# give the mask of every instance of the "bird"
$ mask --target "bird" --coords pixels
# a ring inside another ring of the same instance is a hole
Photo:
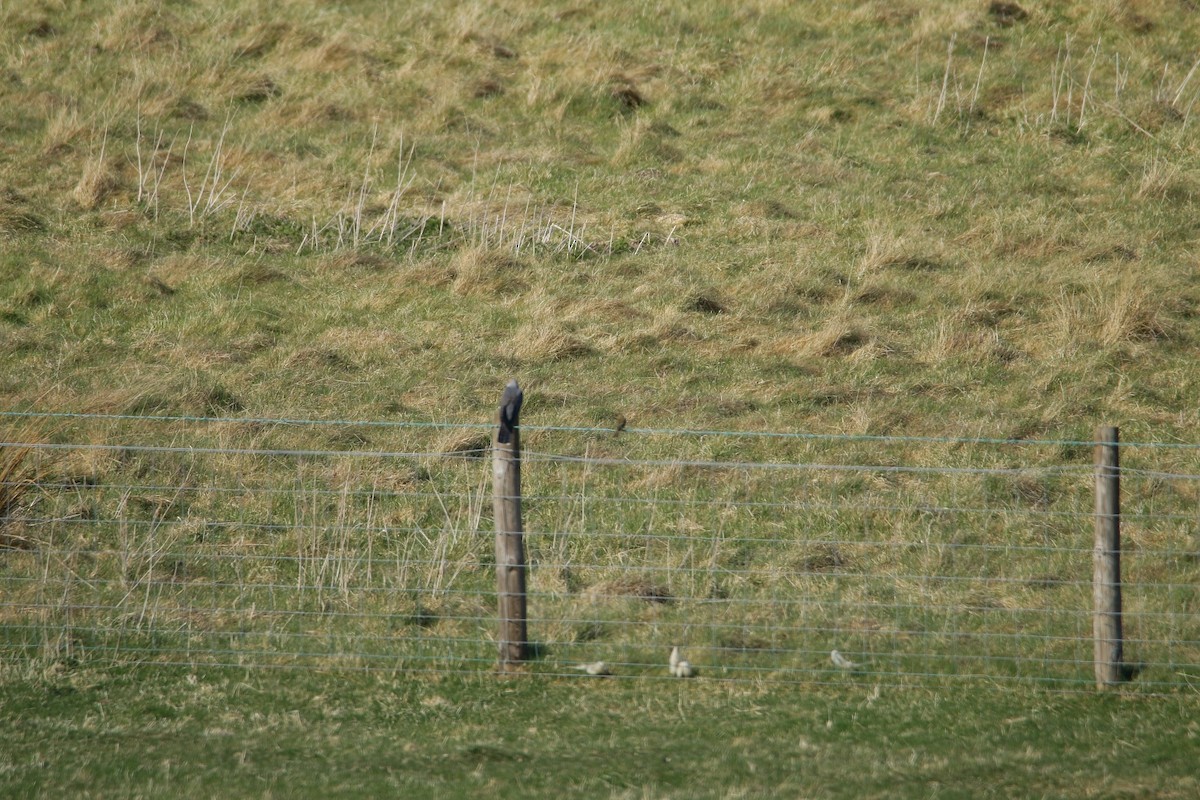
[[[509,379],[502,395],[499,416],[500,426],[497,441],[502,444],[508,444],[511,440],[514,429],[518,424],[520,411],[523,401],[523,393],[516,379]]]
[[[613,674],[612,673],[605,661],[597,661],[595,662],[587,663],[575,665],[573,668],[584,672],[588,675],[595,676],[605,676]]]
[[[848,659],[835,648],[830,654],[830,658],[833,664],[840,669],[847,670],[852,670],[857,668],[859,664]]]
[[[619,414],[618,413],[613,431],[613,436],[616,436],[626,429],[627,420],[624,414]]]
[[[676,677],[689,678],[695,676],[695,669],[691,666],[689,662],[681,658],[678,646],[673,646],[668,660],[669,670],[670,674]]]

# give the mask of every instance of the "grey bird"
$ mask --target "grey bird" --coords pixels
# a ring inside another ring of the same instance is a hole
[[[514,429],[518,424],[520,410],[523,402],[523,393],[515,377],[508,382],[502,394],[499,417],[500,426],[497,441],[503,444],[510,443]]]

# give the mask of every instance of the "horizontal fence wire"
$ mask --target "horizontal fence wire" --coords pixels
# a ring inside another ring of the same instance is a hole
[[[678,646],[701,680],[766,683],[846,683],[928,687],[955,685],[1085,691],[1094,685],[1092,632],[1093,472],[1090,441],[851,436],[548,427],[526,427],[523,478],[531,675],[670,680],[670,648]],[[74,666],[121,664],[479,674],[496,668],[497,622],[489,428],[476,425],[9,412],[0,415],[0,659],[6,664]],[[1200,687],[1200,489],[1195,446],[1123,443],[1121,456],[1125,647],[1133,692],[1166,693]]]
[[[250,417],[217,417],[181,415],[106,414],[100,413],[25,411],[0,411],[0,419],[21,420],[25,419],[95,420],[117,420],[147,422],[231,423],[280,426],[331,426],[395,428],[477,430],[490,431],[493,426],[487,423],[399,420],[358,420]],[[833,434],[795,431],[764,431],[754,430],[639,428],[622,426],[620,430],[631,434],[790,439],[844,441],[975,444],[1093,446],[1093,440],[1065,439],[917,436],[837,433]],[[521,430],[587,433],[614,433],[614,428],[590,426],[554,426],[525,424]],[[1176,442],[1145,442],[1132,441],[1115,443],[1117,447],[1200,449],[1200,443]]]

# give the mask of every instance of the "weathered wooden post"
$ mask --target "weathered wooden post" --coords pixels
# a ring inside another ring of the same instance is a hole
[[[1098,690],[1124,680],[1120,556],[1119,429],[1105,426],[1097,429],[1095,437],[1094,461],[1095,469],[1095,508],[1093,566],[1093,623],[1095,676]]]
[[[499,607],[499,670],[504,673],[527,659],[526,574],[521,507],[519,415],[524,395],[515,378],[507,384],[502,395],[493,447],[493,490],[498,603]]]

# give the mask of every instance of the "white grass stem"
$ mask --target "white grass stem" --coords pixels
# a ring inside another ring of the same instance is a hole
[[[1181,83],[1171,101],[1171,105],[1177,108],[1180,100],[1188,84],[1200,66],[1200,59],[1197,59]]]
[[[1051,124],[1056,123],[1058,119],[1059,105],[1069,65],[1069,53],[1070,41],[1069,36],[1064,45],[1060,45],[1051,73],[1052,95],[1052,106],[1050,120]]]
[[[141,115],[141,106],[139,101],[135,121],[135,149],[136,163],[138,175],[138,189],[136,201],[139,205],[142,201],[145,193],[146,177],[146,171],[144,167],[141,149],[142,138]]]
[[[1155,92],[1155,99],[1160,102],[1164,100],[1166,95],[1166,91],[1165,88],[1169,74],[1170,64],[1164,64],[1163,73]]]
[[[1093,57],[1086,76],[1083,91],[1077,127],[1078,130],[1082,130],[1084,126],[1086,118],[1086,114],[1092,78],[1100,52],[1102,41],[1100,38],[1093,49]]]
[[[935,111],[933,115],[932,124],[936,125],[944,108],[948,89],[953,59],[953,53],[956,41],[956,35],[951,37],[951,40],[948,46],[947,55],[942,84]]]
[[[973,116],[976,106],[984,73],[988,51],[990,43],[990,36],[985,38],[985,44],[980,66],[976,82],[974,86],[968,112],[968,116]]]
[[[164,175],[171,158],[176,138],[172,138],[171,142],[162,158],[162,164],[155,174],[152,167],[152,173],[154,176],[154,182],[149,196],[147,202],[153,209],[153,217],[157,221],[159,214],[159,203],[160,189]],[[155,145],[155,154],[157,155],[164,134],[160,131],[158,138]]]
[[[1129,69],[1127,65],[1123,71],[1121,67],[1120,53],[1115,54],[1114,79],[1114,105],[1118,105],[1120,100],[1120,96],[1128,80],[1129,74]]]

